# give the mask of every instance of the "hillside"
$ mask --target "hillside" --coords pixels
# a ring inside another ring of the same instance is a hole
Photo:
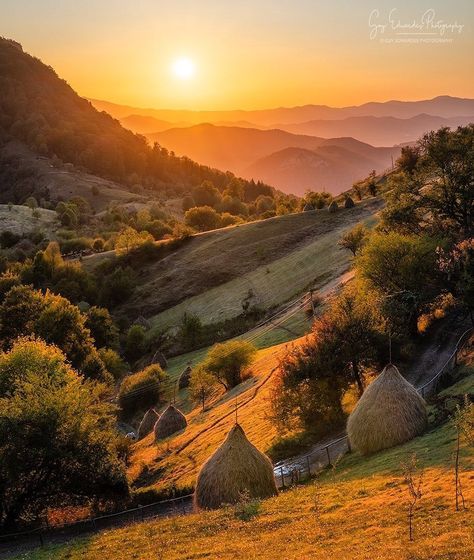
[[[382,207],[381,199],[366,199],[352,209],[330,214],[325,210],[293,214],[214,231],[194,236],[166,257],[140,266],[137,272],[137,287],[131,299],[116,310],[118,314],[133,320],[141,315],[151,319],[155,328],[162,329],[178,325],[185,312],[198,315],[205,325],[241,315],[243,301],[252,293],[250,305],[266,310],[276,307],[307,290],[310,286],[321,287],[348,268],[350,260],[348,252],[338,249],[337,242],[344,231],[360,221],[370,219]],[[111,254],[86,257],[83,262],[87,268],[93,268],[105,259],[115,257]],[[287,281],[288,275],[293,278],[292,283]]]
[[[301,195],[308,189],[319,190],[325,189],[333,193],[338,194],[353,182],[365,177],[374,169],[379,173],[392,165],[392,158],[396,159],[400,152],[400,148],[376,148],[352,138],[334,138],[326,139],[314,136],[291,134],[282,130],[267,130],[202,124],[186,128],[175,128],[159,133],[148,135],[151,140],[156,141],[178,154],[186,154],[203,164],[224,169],[228,169],[249,179],[253,178],[268,181],[283,191]]]
[[[207,179],[213,181],[217,187],[224,187],[229,182],[229,175],[195,163],[188,158],[179,158],[158,147],[150,147],[144,137],[137,135],[126,129],[107,113],[97,111],[90,102],[82,98],[48,66],[36,58],[24,52],[21,46],[16,42],[0,38],[0,147],[15,141],[25,144],[37,155],[51,158],[50,165],[70,164],[82,171],[124,185],[123,189],[128,191],[135,185],[139,184],[166,197],[176,196]],[[17,185],[26,191],[32,182],[30,176],[21,178],[22,170]],[[48,186],[39,189],[39,196],[48,196]],[[4,181],[1,188],[8,188]]]
[[[163,519],[152,520],[94,534],[63,544],[54,545],[12,557],[19,560],[96,559],[140,558],[193,559],[203,557],[225,559],[273,559],[276,555],[287,560],[314,558],[323,560],[329,556],[343,560],[366,560],[370,558],[385,560],[416,558],[422,560],[447,559],[468,560],[474,555],[474,543],[472,538],[474,486],[468,483],[474,464],[472,451],[463,444],[461,451],[462,478],[467,509],[454,512],[453,457],[455,445],[455,430],[450,422],[435,426],[424,435],[404,445],[366,457],[351,453],[310,483],[291,489],[248,510],[254,514],[243,520],[244,506]],[[406,516],[409,497],[402,466],[415,452],[417,457],[419,472],[423,471],[421,499],[417,505],[414,521],[414,541],[409,542]],[[445,392],[445,397],[474,391],[473,367],[462,372],[467,376]]]

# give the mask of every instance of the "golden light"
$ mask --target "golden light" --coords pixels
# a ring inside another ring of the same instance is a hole
[[[185,80],[189,79],[193,77],[195,73],[195,67],[194,62],[190,59],[186,57],[181,57],[174,62],[172,66],[172,70],[175,76],[180,79]]]

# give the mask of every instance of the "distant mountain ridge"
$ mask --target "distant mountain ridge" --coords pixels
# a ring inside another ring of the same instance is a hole
[[[263,180],[271,177],[273,185],[286,192],[302,195],[307,189],[320,190],[325,189],[335,194],[347,189],[353,182],[365,177],[374,169],[379,172],[388,168],[401,151],[398,147],[378,148],[349,137],[332,138],[328,139],[309,135],[297,135],[281,130],[261,130],[250,128],[219,126],[207,123],[185,128],[175,128],[147,136],[152,141],[156,142],[179,155],[186,155],[202,164],[223,169],[228,169],[248,179]]]
[[[445,94],[431,99],[415,101],[400,101],[394,100],[383,102],[370,102],[359,105],[343,107],[332,107],[325,105],[308,105],[296,107],[283,107],[271,109],[253,110],[206,111],[174,110],[132,107],[94,99],[90,99],[93,105],[100,110],[105,110],[118,119],[131,115],[144,115],[171,122],[185,122],[189,124],[245,121],[254,125],[265,126],[274,126],[278,123],[283,124],[293,124],[316,120],[338,120],[353,117],[367,116],[378,117],[393,117],[403,119],[414,117],[421,114],[425,114],[448,118],[474,115],[474,99],[453,97]]]

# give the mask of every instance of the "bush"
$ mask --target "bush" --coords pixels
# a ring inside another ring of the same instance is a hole
[[[93,240],[89,238],[83,237],[78,237],[76,238],[68,239],[60,241],[61,252],[64,254],[73,253],[85,250],[91,249],[92,247]]]
[[[101,303],[107,307],[112,307],[127,300],[133,292],[134,284],[134,275],[133,270],[129,267],[123,268],[119,266],[110,273],[102,277],[100,295],[99,299]]]
[[[253,345],[245,341],[235,340],[224,343],[216,344],[209,352],[203,364],[203,368],[208,372],[214,375],[219,382],[228,390],[240,384],[244,380],[245,370],[251,365],[256,353],[256,349]]]
[[[0,525],[9,530],[22,519],[37,519],[49,507],[59,507],[76,503],[87,503],[91,500],[122,500],[128,496],[128,486],[123,462],[119,458],[113,406],[103,401],[103,388],[80,378],[68,363],[63,353],[41,341],[19,339],[10,352],[0,355],[0,383],[9,392],[0,401],[0,508]]]
[[[120,356],[115,350],[108,348],[100,348],[98,352],[101,359],[104,365],[108,372],[113,376],[115,380],[120,379],[129,370],[129,366]]]
[[[131,414],[139,410],[144,410],[159,403],[164,391],[163,382],[166,378],[166,375],[158,364],[153,364],[140,371],[125,378],[121,384],[118,397],[121,408],[127,414]]]
[[[86,312],[86,325],[89,329],[94,340],[97,348],[101,348],[105,347],[117,349],[119,344],[119,332],[108,310],[104,308],[93,306]]]
[[[185,213],[185,224],[199,231],[207,231],[221,227],[220,226],[220,216],[214,209],[209,206],[193,207]]]
[[[146,332],[143,326],[136,324],[131,326],[127,333],[127,336],[125,350],[125,354],[132,363],[142,357],[146,350]]]

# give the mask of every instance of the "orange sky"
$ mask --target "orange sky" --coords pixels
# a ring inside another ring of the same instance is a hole
[[[338,106],[363,103],[372,100],[428,98],[443,94],[474,97],[474,74],[472,70],[474,2],[467,0],[404,2],[395,15],[402,22],[418,21],[429,7],[435,10],[435,20],[463,25],[461,32],[445,33],[444,38],[451,41],[442,43],[382,43],[380,39],[395,38],[394,32],[389,30],[370,40],[369,16],[374,6],[373,1],[269,0],[229,2],[222,0],[183,1],[137,0],[128,2],[116,0],[62,0],[1,0],[0,9],[3,35],[20,41],[27,50],[55,68],[81,95],[142,107],[203,109],[262,108],[318,103]],[[188,56],[196,66],[195,76],[187,80],[179,79],[171,70],[173,62],[181,56]],[[375,3],[379,12],[378,23],[387,23],[390,9],[403,3],[384,0]]]

